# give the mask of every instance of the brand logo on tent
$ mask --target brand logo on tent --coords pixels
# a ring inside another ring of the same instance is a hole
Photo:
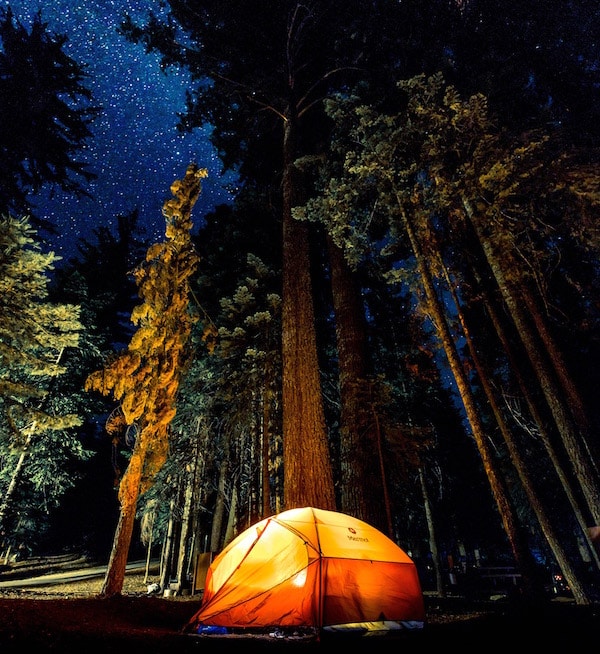
[[[352,535],[346,535],[349,540],[361,542],[369,542],[369,539],[365,537],[359,537],[354,535],[358,532],[352,527],[348,527],[348,530]]]

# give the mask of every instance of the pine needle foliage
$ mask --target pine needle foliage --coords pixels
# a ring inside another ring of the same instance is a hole
[[[79,306],[48,302],[49,273],[58,257],[53,252],[41,253],[28,219],[3,216],[0,220],[0,409],[3,437],[9,439],[13,446],[25,440],[25,432],[33,428],[36,433],[48,430],[62,430],[82,423],[76,414],[57,415],[45,412],[42,407],[47,394],[49,381],[66,370],[59,360],[65,349],[77,347],[82,326],[79,320]]]
[[[86,86],[87,76],[85,68],[67,55],[67,36],[52,34],[39,12],[33,17],[30,31],[16,18],[10,7],[0,8],[0,124],[4,125],[0,133],[0,210],[18,214],[31,212],[30,193],[38,193],[44,186],[58,188],[79,195],[88,195],[84,185],[97,177],[85,163],[76,160],[77,154],[92,135],[91,125],[100,112],[99,107],[92,107],[92,93]],[[36,225],[36,217],[31,215],[32,222]]]
[[[142,303],[134,308],[130,319],[137,327],[127,348],[116,356],[103,369],[90,374],[85,383],[86,390],[100,392],[117,400],[125,422],[135,436],[133,452],[119,486],[120,515],[102,592],[103,596],[119,595],[122,590],[138,500],[153,484],[156,476],[167,460],[170,424],[176,413],[176,397],[187,358],[189,337],[196,318],[189,310],[190,278],[196,270],[198,258],[191,239],[191,211],[200,193],[200,179],[206,177],[207,171],[191,164],[187,169],[184,179],[175,181],[170,187],[174,198],[164,203],[163,212],[166,220],[165,241],[151,246],[148,250],[145,262],[133,271]]]
[[[198,259],[191,242],[189,233],[192,225],[189,213],[199,194],[199,179],[206,176],[206,170],[190,166],[183,181],[175,181],[171,188],[175,198],[165,204],[164,211],[166,219],[166,241],[149,247],[145,262],[133,271],[139,295],[143,302],[134,308],[130,319],[137,328],[126,350],[115,357],[105,368],[90,375],[86,382],[85,389],[98,391],[105,395],[111,394],[118,401],[127,425],[137,424],[140,429],[140,438],[149,443],[144,471],[144,488],[166,459],[168,427],[175,413],[175,399],[185,353],[185,348],[194,319],[188,311],[188,280],[195,270]],[[197,188],[189,199],[185,187],[196,184]]]
[[[41,253],[28,217],[17,218],[7,215],[0,217],[0,526],[5,537],[4,543],[10,545],[25,541],[30,545],[43,533],[49,510],[73,483],[70,465],[74,458],[84,459],[89,455],[69,429],[81,425],[82,421],[52,382],[66,371],[62,359],[66,350],[78,347],[82,328],[79,305],[49,302],[49,273],[58,257],[52,252]]]

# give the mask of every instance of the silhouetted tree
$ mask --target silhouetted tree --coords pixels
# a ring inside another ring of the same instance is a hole
[[[17,215],[32,214],[28,194],[37,192],[46,185],[56,186],[75,194],[85,193],[84,183],[96,177],[85,164],[76,160],[76,155],[91,136],[90,126],[99,109],[91,106],[91,93],[85,85],[86,76],[83,67],[66,54],[64,47],[67,42],[67,36],[50,34],[40,12],[35,16],[30,31],[17,19],[9,7],[0,9],[0,123],[3,127],[0,133],[0,211]]]

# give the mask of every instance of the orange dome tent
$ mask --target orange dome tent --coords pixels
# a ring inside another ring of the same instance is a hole
[[[306,507],[286,511],[263,520],[238,535],[213,561],[208,570],[201,607],[187,625],[188,630],[197,631],[206,626],[237,628],[311,627],[321,631],[356,630],[360,632],[423,627],[425,615],[423,597],[415,564],[407,554],[389,538],[367,523],[341,513]]]

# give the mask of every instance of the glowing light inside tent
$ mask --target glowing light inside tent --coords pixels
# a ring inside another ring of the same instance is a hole
[[[307,579],[307,568],[303,568],[292,578],[291,582],[294,586],[299,587],[304,587],[306,583]]]

